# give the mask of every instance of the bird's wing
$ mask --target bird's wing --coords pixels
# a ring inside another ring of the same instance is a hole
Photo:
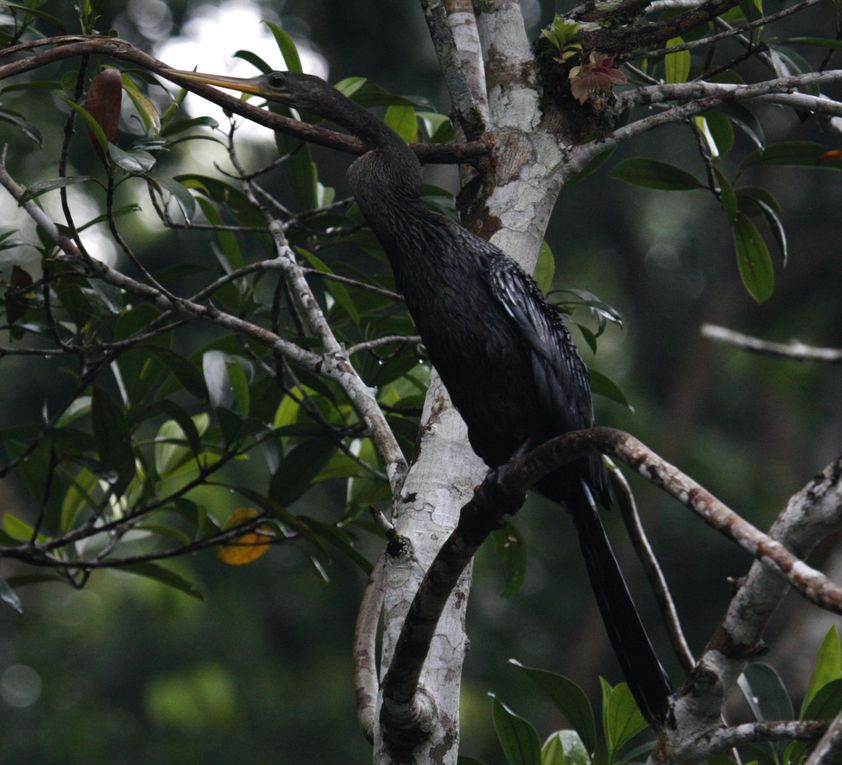
[[[501,253],[489,264],[489,281],[492,293],[519,331],[530,349],[535,389],[542,406],[557,432],[590,427],[593,423],[592,406],[588,371],[578,352],[558,310],[548,302],[535,281],[511,259]]]

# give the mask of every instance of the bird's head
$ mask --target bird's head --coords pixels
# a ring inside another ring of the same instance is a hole
[[[243,78],[178,70],[169,70],[168,74],[178,75],[180,79],[195,83],[205,84],[260,96],[270,101],[277,102],[307,112],[319,113],[319,107],[323,107],[325,98],[337,92],[321,78],[312,75],[285,71],[273,71],[251,78]]]

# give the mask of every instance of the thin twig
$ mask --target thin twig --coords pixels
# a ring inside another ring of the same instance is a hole
[[[721,326],[709,324],[703,324],[700,331],[703,337],[761,354],[784,358],[801,362],[811,362],[842,363],[842,349],[817,347],[807,345],[799,341],[794,340],[787,343],[779,343],[765,340],[740,333]]]
[[[642,525],[632,491],[622,472],[612,461],[606,459],[609,469],[609,476],[614,493],[618,500],[624,523],[634,548],[647,576],[659,606],[674,651],[683,669],[689,673],[695,665],[695,660],[684,635],[674,602],[662,571]]]

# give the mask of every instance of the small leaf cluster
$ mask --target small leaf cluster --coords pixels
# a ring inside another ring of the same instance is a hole
[[[554,60],[564,63],[573,57],[582,54],[582,44],[574,41],[581,29],[577,22],[570,21],[557,14],[549,26],[541,30],[541,38],[546,40],[557,49],[558,53]]]

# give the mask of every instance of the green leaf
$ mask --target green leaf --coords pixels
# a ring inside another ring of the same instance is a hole
[[[591,765],[592,760],[578,733],[572,730],[559,730],[550,735],[543,745],[541,755],[541,765]]]
[[[592,392],[598,395],[601,395],[627,408],[633,412],[634,408],[628,401],[620,387],[608,377],[592,368],[589,368],[590,383]]]
[[[691,67],[691,55],[689,50],[684,50],[666,54],[664,59],[665,73],[667,83],[684,83],[688,79]],[[667,41],[666,46],[668,48],[683,45],[685,41],[680,36]]]
[[[832,680],[821,687],[808,704],[802,706],[802,711],[799,719],[808,720],[832,720],[842,713],[842,679],[838,678]],[[784,755],[784,762],[793,763],[802,763],[804,755],[815,744],[811,742],[795,741],[787,746]]]
[[[14,610],[20,614],[24,613],[23,612],[22,602],[17,594],[4,578],[0,577],[0,601],[4,602]]]
[[[611,177],[636,185],[661,190],[689,190],[702,188],[702,184],[692,175],[681,169],[669,164],[644,158],[631,158],[619,162],[611,172]]]
[[[327,438],[318,438],[303,442],[286,454],[271,479],[269,494],[271,498],[282,505],[289,505],[305,492],[313,480],[337,449],[333,441]]]
[[[716,146],[717,152],[720,157],[723,157],[729,153],[734,144],[734,130],[730,119],[720,112],[706,112],[702,115],[712,138]]]
[[[93,387],[91,411],[93,431],[102,464],[115,472],[114,480],[109,481],[116,495],[121,495],[134,477],[136,465],[124,411],[105,390],[99,387]]]
[[[551,290],[555,269],[555,262],[553,253],[546,240],[543,240],[540,248],[538,257],[534,271],[534,278],[542,292],[547,293]]]
[[[339,92],[349,98],[366,84],[367,78],[356,76],[352,76],[344,79],[336,83],[334,86]]]
[[[70,99],[62,98],[62,100],[82,117],[104,154],[108,154],[109,143],[107,138],[97,119],[81,106]]]
[[[793,719],[794,714],[791,701],[780,677],[774,668],[764,663],[753,663],[748,665],[738,679],[738,684],[756,719],[769,721]]]
[[[495,551],[506,575],[506,585],[501,593],[501,597],[509,597],[519,590],[523,582],[527,567],[527,549],[525,540],[515,525],[510,521],[506,521],[504,528],[493,531],[491,536]]]
[[[742,167],[758,165],[820,166],[819,159],[827,149],[819,143],[804,141],[793,141],[791,142],[783,142],[768,146],[764,151],[755,151],[742,162]]]
[[[147,152],[142,150],[136,150],[128,152],[123,150],[119,147],[112,143],[108,143],[108,150],[109,155],[116,165],[127,172],[134,175],[144,175],[150,172],[156,163],[155,157]]]
[[[226,363],[226,367],[231,384],[233,389],[237,411],[244,417],[248,415],[250,410],[250,395],[249,378],[246,369],[240,359],[233,357],[229,357]]]
[[[370,575],[372,568],[371,563],[350,543],[346,534],[341,530],[306,516],[299,516],[300,521],[304,523],[314,534],[322,538],[340,551],[360,568],[366,576]]]
[[[27,121],[25,117],[17,112],[8,109],[0,108],[0,120],[11,124],[17,128],[28,138],[36,143],[39,147],[43,145],[43,140],[40,132],[36,126]]]
[[[385,123],[401,137],[407,143],[417,142],[418,138],[418,121],[414,107],[410,105],[393,105],[388,107],[384,119]]]
[[[842,710],[842,678],[837,678],[822,686],[807,705],[801,719],[829,720],[835,718]]]
[[[280,51],[283,57],[288,71],[299,73],[303,72],[299,54],[294,41],[290,35],[280,26],[268,20],[263,20],[263,23],[269,28],[273,35]]]
[[[774,272],[772,262],[765,242],[754,224],[742,213],[738,213],[732,227],[732,233],[740,275],[744,285],[749,293],[756,302],[763,303],[772,295],[774,287]]]
[[[195,214],[196,206],[196,202],[192,194],[181,184],[172,178],[148,178],[146,181],[163,195],[166,204],[167,200],[164,191],[170,194],[177,204],[186,222],[190,222]]]
[[[832,625],[826,634],[817,654],[808,688],[803,701],[801,709],[802,715],[821,689],[829,683],[842,677],[842,646],[836,626]]]
[[[492,718],[497,736],[506,757],[508,765],[541,765],[541,746],[537,732],[531,723],[511,711],[490,693],[492,700]]]
[[[201,401],[208,401],[208,392],[202,375],[192,362],[180,354],[167,348],[159,346],[143,346],[144,352],[154,356],[166,366],[177,382],[186,391]]]
[[[120,567],[120,570],[133,574],[152,579],[182,592],[199,600],[204,600],[202,593],[193,583],[171,570],[153,562],[143,562]]]
[[[457,759],[457,765],[488,765],[485,762],[474,757],[463,755],[459,755]]]
[[[842,49],[842,40],[830,38],[810,37],[791,37],[778,40],[777,42],[781,43],[803,45],[836,49]]]
[[[717,107],[717,112],[721,113],[734,125],[740,128],[744,133],[755,145],[761,151],[765,145],[765,135],[762,125],[755,115],[746,107],[741,104],[735,103],[721,104]]]
[[[97,476],[86,468],[81,468],[69,485],[62,500],[61,517],[61,529],[66,532],[73,526],[79,514],[86,506],[92,508],[96,507],[93,496],[100,480]]]
[[[21,201],[25,202],[35,198],[47,192],[74,184],[95,180],[90,176],[82,175],[80,176],[67,176],[59,178],[47,179],[30,184],[26,189],[25,193]]]
[[[125,73],[121,73],[122,85],[123,89],[132,101],[144,125],[146,132],[153,135],[159,135],[161,131],[161,120],[157,109],[151,100],[140,90],[132,77]]]
[[[587,752],[594,752],[597,744],[596,725],[593,711],[587,696],[577,684],[562,675],[545,670],[529,667],[521,664],[510,658],[509,663],[525,672],[549,697],[560,711],[564,714],[570,724],[578,734]]]
[[[636,703],[627,683],[620,683],[612,689],[604,679],[600,678],[603,691],[603,724],[606,743],[609,753],[609,761],[613,760],[613,756],[629,741],[636,735],[647,728],[647,724]]]

